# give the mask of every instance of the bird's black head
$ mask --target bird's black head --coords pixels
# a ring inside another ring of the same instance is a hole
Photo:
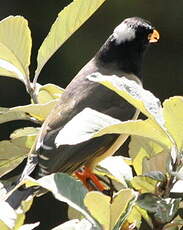
[[[146,49],[150,43],[158,42],[159,38],[159,34],[158,33],[151,24],[151,23],[141,18],[138,17],[126,18],[120,25],[115,28],[112,35],[108,39],[98,52],[96,56],[100,63],[100,64],[108,66],[113,66],[113,68],[117,68],[122,71],[139,75],[141,70],[143,56]]]

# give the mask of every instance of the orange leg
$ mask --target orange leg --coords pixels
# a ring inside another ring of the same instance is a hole
[[[82,168],[76,171],[75,174],[83,183],[87,188],[89,191],[96,190],[103,192],[105,190],[106,190],[105,186],[103,185],[95,175],[96,174],[92,173],[91,169],[86,167],[82,167]]]

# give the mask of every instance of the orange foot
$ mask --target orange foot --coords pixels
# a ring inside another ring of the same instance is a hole
[[[102,184],[94,173],[92,173],[91,169],[86,167],[83,167],[81,168],[75,172],[75,174],[83,183],[87,188],[90,191],[95,190],[103,192],[106,190],[105,186]]]

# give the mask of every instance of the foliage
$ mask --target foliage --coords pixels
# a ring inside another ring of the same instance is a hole
[[[182,161],[183,143],[183,97],[179,96],[172,97],[161,103],[152,93],[144,89],[133,81],[115,76],[102,76],[98,73],[88,76],[89,80],[97,82],[114,91],[138,109],[146,116],[146,120],[132,120],[123,122],[88,108],[75,116],[58,134],[55,140],[57,146],[64,144],[75,144],[103,135],[113,133],[124,135],[131,135],[131,140],[129,146],[129,158],[118,156],[109,157],[100,163],[95,170],[96,175],[100,178],[110,192],[110,196],[97,191],[89,192],[82,184],[73,177],[62,173],[58,173],[46,176],[38,180],[31,178],[25,178],[15,189],[21,185],[32,186],[38,185],[53,193],[55,198],[70,205],[69,216],[71,220],[53,229],[56,230],[62,229],[111,230],[117,230],[140,229],[145,219],[150,229],[177,230],[183,226],[183,220],[179,214],[182,209],[183,173]],[[13,77],[23,82],[31,98],[30,104],[11,108],[0,108],[0,123],[10,122],[16,120],[28,120],[40,126],[44,121],[52,108],[56,105],[64,90],[57,85],[47,84],[42,86],[36,82],[40,72],[48,60],[56,51],[98,8],[106,0],[75,0],[63,10],[59,14],[48,35],[43,42],[38,52],[37,60],[38,64],[33,81],[30,80],[29,69],[32,42],[27,20],[21,16],[9,16],[0,22],[0,75],[4,76]],[[0,141],[0,175],[3,176],[20,164],[27,156],[35,142],[37,136],[39,132],[39,128],[28,127],[13,131],[9,140]],[[35,229],[40,223],[24,224],[26,212],[30,209],[33,199],[31,195],[17,210],[13,210],[5,200],[8,195],[2,183],[0,192],[1,196],[0,205],[0,230],[12,230]],[[6,184],[10,181],[1,181]]]

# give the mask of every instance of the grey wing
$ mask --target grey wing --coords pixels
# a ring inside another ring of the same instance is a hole
[[[78,75],[70,84],[66,89],[61,98],[59,104],[49,115],[44,124],[39,138],[37,143],[38,161],[38,177],[59,171],[71,173],[82,165],[86,163],[96,156],[101,155],[108,148],[112,145],[118,136],[116,135],[105,135],[101,137],[95,138],[77,145],[66,145],[56,148],[55,143],[55,138],[58,133],[68,121],[85,108],[88,107],[121,120],[127,120],[132,118],[136,109],[118,95],[105,87],[95,82],[91,82],[85,77]]]
[[[106,135],[96,138],[90,140],[76,145],[63,145],[58,148],[57,149],[54,142],[56,136],[61,128],[56,129],[51,129],[47,132],[41,145],[39,149],[39,155],[38,153],[39,158],[38,163],[39,164],[38,177],[40,177],[51,173],[61,171],[59,172],[64,172],[71,173],[77,169],[82,165],[87,163],[97,156],[102,154],[114,143],[118,136],[114,134],[112,135]],[[99,112],[107,114],[119,119],[119,118],[124,117],[120,120],[126,120],[131,119],[135,111],[135,109],[124,102],[124,106],[114,106],[105,110]],[[123,100],[120,98],[121,102]]]

